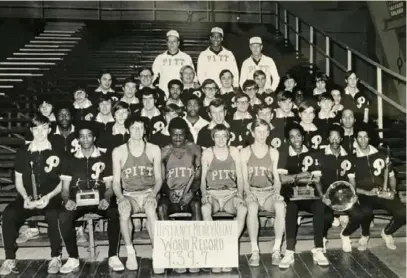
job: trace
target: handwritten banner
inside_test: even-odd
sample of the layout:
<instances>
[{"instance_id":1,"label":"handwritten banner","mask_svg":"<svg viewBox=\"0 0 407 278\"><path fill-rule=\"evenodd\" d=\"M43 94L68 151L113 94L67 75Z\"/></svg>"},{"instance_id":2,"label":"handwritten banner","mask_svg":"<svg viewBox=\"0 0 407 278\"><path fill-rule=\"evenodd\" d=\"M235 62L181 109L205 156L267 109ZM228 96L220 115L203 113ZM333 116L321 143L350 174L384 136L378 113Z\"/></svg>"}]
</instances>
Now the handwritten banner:
<instances>
[{"instance_id":1,"label":"handwritten banner","mask_svg":"<svg viewBox=\"0 0 407 278\"><path fill-rule=\"evenodd\" d=\"M237 221L157 221L155 225L153 259L153 268L202 268L225 267L238 267L238 242Z\"/></svg>"}]
</instances>

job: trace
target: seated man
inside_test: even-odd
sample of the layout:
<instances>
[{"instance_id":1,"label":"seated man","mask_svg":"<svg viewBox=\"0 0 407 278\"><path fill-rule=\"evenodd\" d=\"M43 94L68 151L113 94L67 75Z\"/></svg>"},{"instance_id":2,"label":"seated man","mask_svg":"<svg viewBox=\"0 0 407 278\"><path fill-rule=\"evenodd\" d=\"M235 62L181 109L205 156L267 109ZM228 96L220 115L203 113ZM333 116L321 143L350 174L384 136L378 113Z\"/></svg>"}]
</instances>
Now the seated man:
<instances>
[{"instance_id":1,"label":"seated man","mask_svg":"<svg viewBox=\"0 0 407 278\"><path fill-rule=\"evenodd\" d=\"M132 232L131 219L131 215L135 213L145 213L148 221L147 229L150 236L151 242L153 242L154 230L155 222L157 219L156 209L157 203L156 199L162 185L161 158L161 152L159 147L145 141L146 131L146 119L133 114L126 120L125 125L130 134L130 138L128 142L114 149L112 154L113 168L113 189L117 199L120 218L120 226L122 235L126 245L127 255L126 267L130 270L134 270L138 269L138 265L131 237ZM154 274L164 273L164 269L154 269Z\"/></svg>"},{"instance_id":2,"label":"seated man","mask_svg":"<svg viewBox=\"0 0 407 278\"><path fill-rule=\"evenodd\" d=\"M358 146L356 150L355 169L355 179L351 182L356 185L356 189L358 194L358 198L362 211L362 218L361 223L362 235L359 241L359 250L366 250L370 233L370 223L373 218L373 209L378 208L384 209L392 215L392 218L388 225L382 230L381 235L385 242L387 247L392 250L396 249L392 235L395 232L401 227L406 224L406 207L401 201L396 193L396 180L392 165L384 153L380 152L370 144L370 128L365 124L361 124L355 131L356 138ZM394 193L395 197L391 199L382 198L379 194L384 185L388 187L390 191Z\"/></svg>"},{"instance_id":3,"label":"seated man","mask_svg":"<svg viewBox=\"0 0 407 278\"><path fill-rule=\"evenodd\" d=\"M48 232L51 248L51 255L52 259L48 265L48 273L53 274L58 273L61 265L61 242L58 225L58 212L61 202L59 195L61 191L60 175L63 156L54 150L51 144L48 140L48 135L51 131L49 119L37 112L30 122L30 129L34 138L31 143L22 147L16 154L15 163L15 183L18 194L16 200L9 204L5 209L2 215L2 237L4 245L5 255L5 260L0 269L0 275L7 275L12 272L16 272L16 252L17 248L16 241L19 229L24 223L27 218L37 215L44 215L48 226Z\"/></svg>"},{"instance_id":4,"label":"seated man","mask_svg":"<svg viewBox=\"0 0 407 278\"><path fill-rule=\"evenodd\" d=\"M286 137L289 142L288 150L282 151L280 155L278 170L281 179L282 187L282 194L285 198L287 203L286 212L286 227L287 249L284 257L280 262L279 267L285 269L290 267L294 262L294 255L297 232L297 219L299 210L304 210L312 212L313 216L313 227L315 248L311 250L313 254L313 259L319 266L326 266L330 263L323 253L323 240L324 228L332 223L331 214L325 214L325 206L321 199L299 200L290 200L293 194L293 186L310 186L315 187L316 195L322 196L322 191L320 182L321 172L319 170L320 162L318 162L319 156L316 152L310 151L304 144L305 131L300 124L291 124L286 127Z\"/></svg>"},{"instance_id":5,"label":"seated man","mask_svg":"<svg viewBox=\"0 0 407 278\"><path fill-rule=\"evenodd\" d=\"M283 198L280 194L281 184L277 171L277 166L279 158L279 152L267 145L266 142L270 132L270 125L265 121L261 119L255 119L251 125L251 130L254 141L253 145L248 146L241 151L241 159L246 198L246 204L248 208L247 224L250 240L252 247L252 255L249 262L250 266L259 266L260 262L260 258L258 244L259 219L258 214L259 210L262 211L275 212L276 215L274 225L275 238L272 257L272 265L278 265L280 261L280 249L284 233L285 205Z\"/></svg>"},{"instance_id":6,"label":"seated man","mask_svg":"<svg viewBox=\"0 0 407 278\"><path fill-rule=\"evenodd\" d=\"M165 183L161 191L162 196L158 204L158 216L159 220L169 220L169 215L178 212L190 212L192 215L192 220L202 221L200 196L198 196L201 166L201 151L200 147L191 142L187 141L188 127L187 123L182 118L174 118L169 125L169 131L171 139L171 144L166 146L162 150L162 170L165 177ZM187 270L183 268L178 268L174 270L178 273L183 273ZM192 273L200 271L198 269L189 269Z\"/></svg>"},{"instance_id":7,"label":"seated man","mask_svg":"<svg viewBox=\"0 0 407 278\"><path fill-rule=\"evenodd\" d=\"M239 153L237 147L228 147L229 136L230 134L229 130L225 125L217 124L212 128L211 132L212 138L215 143L212 147L205 149L202 156L202 176L201 181L202 203L202 213L204 221L212 221L212 214L219 212L225 212L231 214L236 215L239 235L241 234L244 228L247 210L242 198L243 190L243 184ZM231 272L232 268L215 268L211 271L215 273L224 272Z\"/></svg>"},{"instance_id":8,"label":"seated man","mask_svg":"<svg viewBox=\"0 0 407 278\"><path fill-rule=\"evenodd\" d=\"M59 214L59 225L61 234L69 257L66 263L61 267L60 272L64 274L70 273L79 266L79 259L77 243L76 244L75 221L87 213L94 213L108 218L109 261L108 261L109 267L116 271L123 271L124 267L118 256L120 232L120 227L119 216L115 199L112 203L113 190L112 189L112 180L111 159L106 155L102 154L94 144L97 137L94 124L90 122L79 122L77 126L76 132L80 147L73 156L68 159L64 165L61 176L62 184L62 191L61 195L64 203L64 208ZM79 194L97 192L97 197L91 200L96 202L89 205L81 201Z\"/></svg>"}]
</instances>

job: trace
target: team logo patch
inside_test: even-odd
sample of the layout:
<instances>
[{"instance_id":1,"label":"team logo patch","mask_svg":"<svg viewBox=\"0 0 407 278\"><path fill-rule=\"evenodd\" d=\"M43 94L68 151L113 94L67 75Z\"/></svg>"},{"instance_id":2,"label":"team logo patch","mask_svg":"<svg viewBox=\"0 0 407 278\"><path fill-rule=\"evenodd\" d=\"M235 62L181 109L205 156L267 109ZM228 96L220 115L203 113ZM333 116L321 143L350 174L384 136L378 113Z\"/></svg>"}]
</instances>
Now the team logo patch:
<instances>
[{"instance_id":1,"label":"team logo patch","mask_svg":"<svg viewBox=\"0 0 407 278\"><path fill-rule=\"evenodd\" d=\"M276 149L280 148L282 143L280 138L276 137L277 138L273 138L271 141L271 146L272 146Z\"/></svg>"},{"instance_id":2,"label":"team logo patch","mask_svg":"<svg viewBox=\"0 0 407 278\"><path fill-rule=\"evenodd\" d=\"M382 172L382 171L385 166L385 161L383 159L379 158L375 160L372 165L375 170L373 173L375 176L379 176Z\"/></svg>"},{"instance_id":3,"label":"team logo patch","mask_svg":"<svg viewBox=\"0 0 407 278\"><path fill-rule=\"evenodd\" d=\"M305 156L302 162L303 168L302 166L302 171L304 172L308 171L309 167L313 165L314 161L312 157L310 156Z\"/></svg>"},{"instance_id":4,"label":"team logo patch","mask_svg":"<svg viewBox=\"0 0 407 278\"><path fill-rule=\"evenodd\" d=\"M58 166L60 163L60 158L57 156L50 156L46 161L47 166L44 169L44 170L46 173L50 173L51 172L53 168L58 167Z\"/></svg>"},{"instance_id":5,"label":"team logo patch","mask_svg":"<svg viewBox=\"0 0 407 278\"><path fill-rule=\"evenodd\" d=\"M97 180L98 180L100 175L103 171L105 168L105 163L101 162L96 162L98 163L93 164L92 168L90 169L92 169L94 173L91 176L92 179Z\"/></svg>"},{"instance_id":6,"label":"team logo patch","mask_svg":"<svg viewBox=\"0 0 407 278\"><path fill-rule=\"evenodd\" d=\"M152 133L153 134L155 134L161 131L165 126L163 122L161 121L157 121L159 122L154 123L153 127L154 129Z\"/></svg>"},{"instance_id":7,"label":"team logo patch","mask_svg":"<svg viewBox=\"0 0 407 278\"><path fill-rule=\"evenodd\" d=\"M342 170L340 173L341 176L343 176L347 173L346 172L350 170L352 165L350 161L349 160L346 160L342 161L342 162L340 166Z\"/></svg>"},{"instance_id":8,"label":"team logo patch","mask_svg":"<svg viewBox=\"0 0 407 278\"><path fill-rule=\"evenodd\" d=\"M311 140L312 144L312 148L314 149L318 149L318 148L322 141L322 137L320 135L316 135L314 136L313 136Z\"/></svg>"},{"instance_id":9,"label":"team logo patch","mask_svg":"<svg viewBox=\"0 0 407 278\"><path fill-rule=\"evenodd\" d=\"M73 153L77 152L80 148L80 145L77 139L74 139L71 143L71 148L70 152Z\"/></svg>"}]
</instances>

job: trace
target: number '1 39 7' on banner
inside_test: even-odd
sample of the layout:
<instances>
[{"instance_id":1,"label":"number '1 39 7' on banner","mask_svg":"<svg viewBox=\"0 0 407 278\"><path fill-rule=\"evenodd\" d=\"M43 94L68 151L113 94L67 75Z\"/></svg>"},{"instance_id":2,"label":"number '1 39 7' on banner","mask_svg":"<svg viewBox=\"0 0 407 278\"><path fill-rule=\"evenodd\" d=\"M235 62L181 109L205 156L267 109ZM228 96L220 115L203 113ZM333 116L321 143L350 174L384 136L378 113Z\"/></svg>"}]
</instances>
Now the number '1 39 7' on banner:
<instances>
[{"instance_id":1,"label":"number '1 39 7' on banner","mask_svg":"<svg viewBox=\"0 0 407 278\"><path fill-rule=\"evenodd\" d=\"M155 225L154 235L153 264L153 268L201 268L224 267L238 267L238 242L237 221L157 221Z\"/></svg>"}]
</instances>

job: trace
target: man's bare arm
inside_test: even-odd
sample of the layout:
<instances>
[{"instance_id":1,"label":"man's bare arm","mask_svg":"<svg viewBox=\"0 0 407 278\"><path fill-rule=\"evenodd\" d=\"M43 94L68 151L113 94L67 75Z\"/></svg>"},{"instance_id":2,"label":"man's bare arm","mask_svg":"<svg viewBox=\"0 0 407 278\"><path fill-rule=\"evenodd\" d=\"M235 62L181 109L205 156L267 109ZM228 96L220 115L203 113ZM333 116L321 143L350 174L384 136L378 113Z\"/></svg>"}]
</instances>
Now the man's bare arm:
<instances>
[{"instance_id":1,"label":"man's bare arm","mask_svg":"<svg viewBox=\"0 0 407 278\"><path fill-rule=\"evenodd\" d=\"M113 191L117 198L117 200L123 198L121 182L121 161L123 154L120 149L122 147L118 147L113 150L112 156L113 176Z\"/></svg>"},{"instance_id":2,"label":"man's bare arm","mask_svg":"<svg viewBox=\"0 0 407 278\"><path fill-rule=\"evenodd\" d=\"M231 155L235 162L236 168L235 170L236 174L236 179L238 191L239 196L243 197L244 188L244 184L242 172L241 160L240 153L238 149L234 147L231 147L230 149Z\"/></svg>"}]
</instances>

